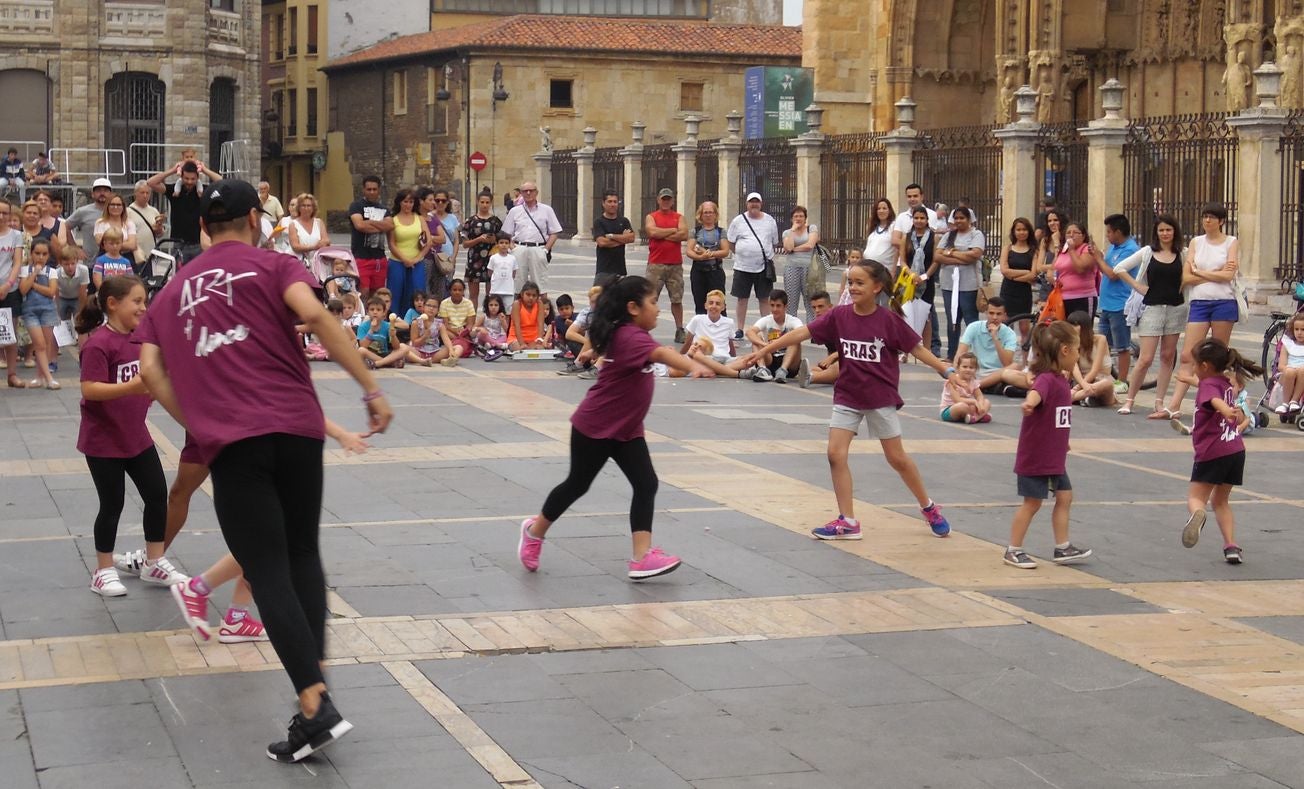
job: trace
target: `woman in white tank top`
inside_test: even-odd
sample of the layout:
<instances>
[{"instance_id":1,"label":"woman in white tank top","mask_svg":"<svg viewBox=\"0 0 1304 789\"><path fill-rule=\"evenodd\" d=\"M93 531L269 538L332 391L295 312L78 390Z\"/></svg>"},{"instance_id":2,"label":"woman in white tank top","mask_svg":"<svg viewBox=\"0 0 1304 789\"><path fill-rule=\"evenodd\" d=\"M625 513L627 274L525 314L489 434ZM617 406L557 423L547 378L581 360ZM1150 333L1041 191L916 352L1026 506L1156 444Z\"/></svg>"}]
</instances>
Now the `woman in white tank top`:
<instances>
[{"instance_id":1,"label":"woman in white tank top","mask_svg":"<svg viewBox=\"0 0 1304 789\"><path fill-rule=\"evenodd\" d=\"M297 197L297 213L289 225L290 243L293 253L305 260L310 260L317 250L329 244L329 240L324 231L321 220L317 218L317 202L313 195L305 193Z\"/></svg>"}]
</instances>

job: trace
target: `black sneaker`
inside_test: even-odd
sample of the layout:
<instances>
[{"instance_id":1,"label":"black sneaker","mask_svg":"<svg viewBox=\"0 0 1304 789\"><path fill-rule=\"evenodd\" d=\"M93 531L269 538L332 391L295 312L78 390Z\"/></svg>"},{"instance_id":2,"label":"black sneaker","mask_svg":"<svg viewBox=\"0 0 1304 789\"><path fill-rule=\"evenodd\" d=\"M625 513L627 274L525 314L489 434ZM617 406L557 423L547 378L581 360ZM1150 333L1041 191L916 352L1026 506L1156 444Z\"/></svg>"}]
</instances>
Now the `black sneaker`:
<instances>
[{"instance_id":1,"label":"black sneaker","mask_svg":"<svg viewBox=\"0 0 1304 789\"><path fill-rule=\"evenodd\" d=\"M744 339L744 333L740 330L736 330L734 337L734 341L740 341Z\"/></svg>"},{"instance_id":2,"label":"black sneaker","mask_svg":"<svg viewBox=\"0 0 1304 789\"><path fill-rule=\"evenodd\" d=\"M1224 557L1226 562L1230 564L1238 565L1242 563L1242 550L1238 545L1229 545L1224 548Z\"/></svg>"},{"instance_id":3,"label":"black sneaker","mask_svg":"<svg viewBox=\"0 0 1304 789\"><path fill-rule=\"evenodd\" d=\"M1090 549L1082 549L1071 544L1066 548L1055 548L1053 554L1052 561L1057 564L1072 564L1082 561L1091 556L1092 552Z\"/></svg>"},{"instance_id":4,"label":"black sneaker","mask_svg":"<svg viewBox=\"0 0 1304 789\"><path fill-rule=\"evenodd\" d=\"M270 744L266 752L268 757L279 762L296 763L332 743L354 727L339 714L327 694L322 694L318 713L313 719L305 718L302 713L295 714L289 725L286 740Z\"/></svg>"},{"instance_id":5,"label":"black sneaker","mask_svg":"<svg viewBox=\"0 0 1304 789\"><path fill-rule=\"evenodd\" d=\"M1028 391L1023 388L1011 385L1007 385L1002 388L1002 393L1005 397L1012 398L1023 398L1027 396Z\"/></svg>"},{"instance_id":6,"label":"black sneaker","mask_svg":"<svg viewBox=\"0 0 1304 789\"><path fill-rule=\"evenodd\" d=\"M1268 424L1268 415L1262 412L1255 412L1254 419L1256 428L1260 429L1265 428Z\"/></svg>"},{"instance_id":7,"label":"black sneaker","mask_svg":"<svg viewBox=\"0 0 1304 789\"><path fill-rule=\"evenodd\" d=\"M1202 509L1191 513L1181 533L1181 541L1183 546L1187 548L1194 547L1198 542L1202 530L1206 521L1206 512Z\"/></svg>"},{"instance_id":8,"label":"black sneaker","mask_svg":"<svg viewBox=\"0 0 1304 789\"><path fill-rule=\"evenodd\" d=\"M1023 569L1036 569L1037 563L1027 553L1022 550L1007 550L1004 555L1004 563L1011 566Z\"/></svg>"}]
</instances>

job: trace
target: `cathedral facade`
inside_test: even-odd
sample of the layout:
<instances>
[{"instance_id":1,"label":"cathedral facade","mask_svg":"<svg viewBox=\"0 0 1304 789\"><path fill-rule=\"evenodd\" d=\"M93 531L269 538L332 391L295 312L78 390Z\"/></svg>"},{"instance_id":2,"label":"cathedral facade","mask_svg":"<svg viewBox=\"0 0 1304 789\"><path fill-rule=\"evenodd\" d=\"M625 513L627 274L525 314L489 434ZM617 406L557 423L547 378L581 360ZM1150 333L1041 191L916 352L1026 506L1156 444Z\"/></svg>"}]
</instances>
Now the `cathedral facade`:
<instances>
[{"instance_id":1,"label":"cathedral facade","mask_svg":"<svg viewBox=\"0 0 1304 789\"><path fill-rule=\"evenodd\" d=\"M1112 77L1126 85L1123 116L1134 117L1237 111L1254 103L1252 71L1267 60L1283 70L1281 104L1293 108L1303 107L1301 54L1304 50L1304 0L804 0L803 65L814 70L816 102L825 109L825 132L840 133L887 130L895 126L894 102L908 95L918 104L916 126L923 129L1013 121L1013 93L1027 83L1038 95L1037 119L1043 122L1086 122L1100 115L1099 86Z\"/></svg>"}]
</instances>

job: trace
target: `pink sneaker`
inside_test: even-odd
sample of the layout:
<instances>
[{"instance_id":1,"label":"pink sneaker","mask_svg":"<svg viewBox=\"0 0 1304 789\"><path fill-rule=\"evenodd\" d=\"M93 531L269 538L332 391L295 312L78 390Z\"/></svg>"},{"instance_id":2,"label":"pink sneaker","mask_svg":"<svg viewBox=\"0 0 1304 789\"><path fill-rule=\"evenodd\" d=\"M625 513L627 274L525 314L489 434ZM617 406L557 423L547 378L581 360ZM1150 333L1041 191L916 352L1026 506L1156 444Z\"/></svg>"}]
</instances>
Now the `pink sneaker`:
<instances>
[{"instance_id":1,"label":"pink sneaker","mask_svg":"<svg viewBox=\"0 0 1304 789\"><path fill-rule=\"evenodd\" d=\"M210 640L212 636L211 627L207 619L208 595L199 594L191 588L191 581L171 585L169 589L181 612L186 625L194 630L197 635L204 641Z\"/></svg>"},{"instance_id":2,"label":"pink sneaker","mask_svg":"<svg viewBox=\"0 0 1304 789\"><path fill-rule=\"evenodd\" d=\"M669 573L680 567L681 561L678 557L667 554L660 549L653 547L640 559L628 562L628 577L635 580L641 580Z\"/></svg>"},{"instance_id":3,"label":"pink sneaker","mask_svg":"<svg viewBox=\"0 0 1304 789\"><path fill-rule=\"evenodd\" d=\"M518 547L518 555L523 566L530 572L536 572L539 566L539 558L544 540L530 535L528 530L535 520L533 517L524 520L521 525L521 532Z\"/></svg>"},{"instance_id":4,"label":"pink sneaker","mask_svg":"<svg viewBox=\"0 0 1304 789\"><path fill-rule=\"evenodd\" d=\"M841 513L838 517L822 526L811 530L812 537L823 540L858 540L863 539L859 523L852 525Z\"/></svg>"},{"instance_id":5,"label":"pink sneaker","mask_svg":"<svg viewBox=\"0 0 1304 789\"><path fill-rule=\"evenodd\" d=\"M225 617L219 629L218 638L219 643L230 644L264 641L270 640L265 632L263 624L247 614L235 623L229 622L229 617Z\"/></svg>"}]
</instances>

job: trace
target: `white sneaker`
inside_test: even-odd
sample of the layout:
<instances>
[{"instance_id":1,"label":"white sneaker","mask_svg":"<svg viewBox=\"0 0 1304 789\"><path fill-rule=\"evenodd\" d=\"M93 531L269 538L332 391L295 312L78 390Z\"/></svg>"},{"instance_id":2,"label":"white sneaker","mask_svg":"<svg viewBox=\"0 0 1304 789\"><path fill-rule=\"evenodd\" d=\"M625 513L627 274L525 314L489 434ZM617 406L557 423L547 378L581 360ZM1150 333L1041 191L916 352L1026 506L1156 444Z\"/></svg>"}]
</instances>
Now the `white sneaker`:
<instances>
[{"instance_id":1,"label":"white sneaker","mask_svg":"<svg viewBox=\"0 0 1304 789\"><path fill-rule=\"evenodd\" d=\"M127 589L120 581L118 571L114 568L103 568L97 570L92 576L90 587L93 592L102 596L109 597L123 596L127 594Z\"/></svg>"},{"instance_id":2,"label":"white sneaker","mask_svg":"<svg viewBox=\"0 0 1304 789\"><path fill-rule=\"evenodd\" d=\"M1286 415L1289 410L1289 403L1283 402L1274 409L1274 412L1279 415Z\"/></svg>"},{"instance_id":3,"label":"white sneaker","mask_svg":"<svg viewBox=\"0 0 1304 789\"><path fill-rule=\"evenodd\" d=\"M188 576L176 570L166 557L160 557L156 562L151 563L147 560L141 569L139 578L143 583L167 587L179 583L185 582L189 580Z\"/></svg>"},{"instance_id":4,"label":"white sneaker","mask_svg":"<svg viewBox=\"0 0 1304 789\"><path fill-rule=\"evenodd\" d=\"M146 555L143 549L122 553L114 553L113 556L114 567L121 573L125 573L134 576L139 576L146 560Z\"/></svg>"},{"instance_id":5,"label":"white sneaker","mask_svg":"<svg viewBox=\"0 0 1304 789\"><path fill-rule=\"evenodd\" d=\"M807 358L803 358L800 362L798 373L799 386L804 389L810 387L812 380L812 374L810 364Z\"/></svg>"}]
</instances>

